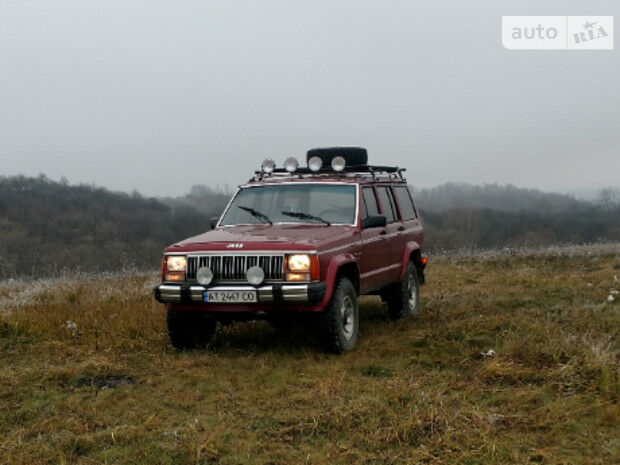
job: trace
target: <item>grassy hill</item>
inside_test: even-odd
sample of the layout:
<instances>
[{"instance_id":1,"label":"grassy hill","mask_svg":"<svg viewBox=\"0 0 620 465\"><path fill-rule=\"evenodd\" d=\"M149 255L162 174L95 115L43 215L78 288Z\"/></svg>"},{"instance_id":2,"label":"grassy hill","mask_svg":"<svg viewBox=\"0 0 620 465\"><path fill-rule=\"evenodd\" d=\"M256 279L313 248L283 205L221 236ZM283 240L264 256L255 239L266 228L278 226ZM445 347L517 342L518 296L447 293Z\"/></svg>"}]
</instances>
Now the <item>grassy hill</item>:
<instances>
[{"instance_id":1,"label":"grassy hill","mask_svg":"<svg viewBox=\"0 0 620 465\"><path fill-rule=\"evenodd\" d=\"M596 464L617 463L620 454L618 393L620 306L606 299L620 287L619 245L522 253L448 256L431 261L423 289L421 316L393 323L386 320L386 310L375 298L364 298L358 350L339 356L322 355L310 332L303 328L280 332L259 321L220 329L210 350L182 353L173 351L166 339L164 308L153 301L149 289L158 277L122 275L85 279L22 282L0 285L0 438L0 456L5 464L109 463L154 464L396 464L446 464L537 463Z\"/></svg>"}]
</instances>

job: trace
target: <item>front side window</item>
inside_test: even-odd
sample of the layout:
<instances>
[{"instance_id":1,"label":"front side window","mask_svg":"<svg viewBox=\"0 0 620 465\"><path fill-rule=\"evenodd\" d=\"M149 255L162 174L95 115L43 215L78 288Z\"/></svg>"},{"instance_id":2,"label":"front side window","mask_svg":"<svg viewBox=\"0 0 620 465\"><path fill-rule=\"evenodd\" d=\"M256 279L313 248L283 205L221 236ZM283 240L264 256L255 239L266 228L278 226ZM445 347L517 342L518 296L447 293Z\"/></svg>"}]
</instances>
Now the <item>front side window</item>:
<instances>
[{"instance_id":1,"label":"front side window","mask_svg":"<svg viewBox=\"0 0 620 465\"><path fill-rule=\"evenodd\" d=\"M356 211L356 185L317 184L301 183L284 185L268 185L242 188L236 195L222 219L219 225L226 226L241 224L281 223L338 224L354 224Z\"/></svg>"},{"instance_id":2,"label":"front side window","mask_svg":"<svg viewBox=\"0 0 620 465\"><path fill-rule=\"evenodd\" d=\"M369 216L376 216L380 214L376 197L375 193L373 188L363 188L362 192L364 213L363 219Z\"/></svg>"}]
</instances>

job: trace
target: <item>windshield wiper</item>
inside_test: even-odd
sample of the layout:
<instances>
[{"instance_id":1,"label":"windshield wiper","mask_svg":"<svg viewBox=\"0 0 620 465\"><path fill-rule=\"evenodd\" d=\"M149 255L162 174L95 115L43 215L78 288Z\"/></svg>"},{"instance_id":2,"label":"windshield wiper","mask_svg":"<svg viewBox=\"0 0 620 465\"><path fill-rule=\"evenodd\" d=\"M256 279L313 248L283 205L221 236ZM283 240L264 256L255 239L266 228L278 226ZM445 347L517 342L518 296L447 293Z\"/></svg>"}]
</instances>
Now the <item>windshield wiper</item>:
<instances>
[{"instance_id":1,"label":"windshield wiper","mask_svg":"<svg viewBox=\"0 0 620 465\"><path fill-rule=\"evenodd\" d=\"M281 213L284 215L296 218L303 219L314 220L322 222L329 226L331 225L331 222L320 217L312 215L307 213L299 212L292 212L282 211Z\"/></svg>"},{"instance_id":2,"label":"windshield wiper","mask_svg":"<svg viewBox=\"0 0 620 465\"><path fill-rule=\"evenodd\" d=\"M249 213L253 216L266 223L273 225L273 223L269 217L263 213L253 208L244 206L239 206L237 207Z\"/></svg>"}]
</instances>

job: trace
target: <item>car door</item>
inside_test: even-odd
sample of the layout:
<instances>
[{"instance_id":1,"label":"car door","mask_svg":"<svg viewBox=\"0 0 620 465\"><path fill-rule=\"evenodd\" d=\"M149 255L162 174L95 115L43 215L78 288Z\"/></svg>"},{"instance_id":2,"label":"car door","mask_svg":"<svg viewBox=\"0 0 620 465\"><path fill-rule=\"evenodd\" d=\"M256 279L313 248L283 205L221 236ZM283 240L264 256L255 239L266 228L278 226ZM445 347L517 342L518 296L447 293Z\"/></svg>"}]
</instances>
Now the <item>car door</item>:
<instances>
[{"instance_id":1,"label":"car door","mask_svg":"<svg viewBox=\"0 0 620 465\"><path fill-rule=\"evenodd\" d=\"M386 250L389 250L389 239L387 236L386 228L381 227L362 229L361 234L361 247L362 255L360 259L360 285L363 291L378 287L389 280L389 274L390 270L385 268L386 256ZM372 186L362 187L361 212L362 221L369 216L381 215L375 191Z\"/></svg>"},{"instance_id":2,"label":"car door","mask_svg":"<svg viewBox=\"0 0 620 465\"><path fill-rule=\"evenodd\" d=\"M399 238L401 237L402 227L393 195L389 185L377 186L377 195L381 212L386 218L387 223L386 230L386 236L388 239L383 260L386 271L386 277L388 282L390 282L398 280L401 268L402 258L402 248L399 243Z\"/></svg>"}]
</instances>

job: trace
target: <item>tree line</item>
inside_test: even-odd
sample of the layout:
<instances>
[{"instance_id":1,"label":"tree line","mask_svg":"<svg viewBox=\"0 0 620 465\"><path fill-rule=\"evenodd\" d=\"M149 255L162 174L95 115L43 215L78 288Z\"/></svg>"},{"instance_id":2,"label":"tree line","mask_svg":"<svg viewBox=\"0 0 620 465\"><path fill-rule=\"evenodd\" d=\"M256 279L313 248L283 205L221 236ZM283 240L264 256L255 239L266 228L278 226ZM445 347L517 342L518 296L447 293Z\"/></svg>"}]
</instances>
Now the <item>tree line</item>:
<instances>
[{"instance_id":1,"label":"tree line","mask_svg":"<svg viewBox=\"0 0 620 465\"><path fill-rule=\"evenodd\" d=\"M36 178L18 177L0 177L0 279L21 276L40 277L78 271L95 272L157 267L163 247L184 237L200 233L208 228L208 218L219 213L228 197L214 192L209 197L210 206L199 212L181 200L165 202L154 198L146 198L136 192L130 194L110 191L104 188L87 185L69 185L63 182L55 182L42 175Z\"/></svg>"},{"instance_id":2,"label":"tree line","mask_svg":"<svg viewBox=\"0 0 620 465\"><path fill-rule=\"evenodd\" d=\"M89 185L70 185L65 182L55 182L43 176L35 177L0 177L0 279L22 276L41 277L79 271L91 272L157 268L163 248L171 243L207 230L210 218L220 214L232 194L229 189L216 190L205 186L193 186L188 194L173 198L148 198L136 193L113 192L103 188ZM415 190L416 201L422 210L427 252L432 253L464 248L473 249L610 241L620 241L620 208L615 191L605 191L603 201L596 203L580 201L568 196L521 189L510 186L471 186L453 184L425 190Z\"/></svg>"}]
</instances>

